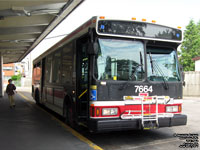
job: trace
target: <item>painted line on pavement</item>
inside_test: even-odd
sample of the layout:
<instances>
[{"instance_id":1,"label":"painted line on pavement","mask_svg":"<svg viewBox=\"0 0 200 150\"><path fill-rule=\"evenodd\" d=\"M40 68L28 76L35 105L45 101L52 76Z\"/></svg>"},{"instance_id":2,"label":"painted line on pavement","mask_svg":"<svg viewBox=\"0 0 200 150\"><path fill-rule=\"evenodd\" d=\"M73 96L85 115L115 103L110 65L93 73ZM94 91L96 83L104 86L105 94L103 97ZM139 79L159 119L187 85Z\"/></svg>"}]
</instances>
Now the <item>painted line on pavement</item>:
<instances>
[{"instance_id":1,"label":"painted line on pavement","mask_svg":"<svg viewBox=\"0 0 200 150\"><path fill-rule=\"evenodd\" d=\"M55 117L45 110L40 107L36 105L37 107L38 108L46 113L51 116L53 120L56 120L59 124L70 132L75 136L82 141L86 143L92 148L95 150L102 150L104 149L98 146L94 143L79 133L73 129L69 126L64 123ZM18 94L27 101L32 104L34 104L33 102L29 100L30 99L26 97L26 96L19 92L16 93Z\"/></svg>"},{"instance_id":2,"label":"painted line on pavement","mask_svg":"<svg viewBox=\"0 0 200 150\"><path fill-rule=\"evenodd\" d=\"M34 102L30 100L25 96L21 93L19 92L16 93L18 94L27 101L32 104L34 104Z\"/></svg>"}]
</instances>

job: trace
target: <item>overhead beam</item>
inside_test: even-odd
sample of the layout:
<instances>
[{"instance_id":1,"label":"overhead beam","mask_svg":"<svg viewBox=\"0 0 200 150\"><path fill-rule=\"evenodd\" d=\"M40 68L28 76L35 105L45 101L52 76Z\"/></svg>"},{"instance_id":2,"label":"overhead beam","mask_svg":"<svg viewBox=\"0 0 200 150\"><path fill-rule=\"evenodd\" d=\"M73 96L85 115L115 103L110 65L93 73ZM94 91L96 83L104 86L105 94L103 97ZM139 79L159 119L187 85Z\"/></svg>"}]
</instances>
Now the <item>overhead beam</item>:
<instances>
[{"instance_id":1,"label":"overhead beam","mask_svg":"<svg viewBox=\"0 0 200 150\"><path fill-rule=\"evenodd\" d=\"M18 42L20 43L14 42L7 42L1 43L1 40L0 42L0 47L9 47L7 46L12 47L27 47L31 46L32 43Z\"/></svg>"},{"instance_id":2,"label":"overhead beam","mask_svg":"<svg viewBox=\"0 0 200 150\"><path fill-rule=\"evenodd\" d=\"M36 39L39 35L39 33L34 33L36 34L23 34L25 35L21 34L16 34L15 36L9 35L2 35L0 36L0 40L31 40L32 38L32 40Z\"/></svg>"},{"instance_id":3,"label":"overhead beam","mask_svg":"<svg viewBox=\"0 0 200 150\"><path fill-rule=\"evenodd\" d=\"M33 16L29 16L31 17L25 16L9 17L4 19L4 21L0 21L0 28L7 28L18 27L35 26L47 26L52 20L55 16L51 15L37 15Z\"/></svg>"},{"instance_id":4,"label":"overhead beam","mask_svg":"<svg viewBox=\"0 0 200 150\"><path fill-rule=\"evenodd\" d=\"M14 56L8 57L4 56L4 64L6 61L6 64L11 63L13 63L17 62L17 58L15 57L20 57L21 54L15 54Z\"/></svg>"},{"instance_id":5,"label":"overhead beam","mask_svg":"<svg viewBox=\"0 0 200 150\"><path fill-rule=\"evenodd\" d=\"M23 27L9 28L0 28L0 35L16 34L29 34L38 33L42 33L42 32L45 28L47 26L38 26L34 27L30 26L32 27Z\"/></svg>"},{"instance_id":6,"label":"overhead beam","mask_svg":"<svg viewBox=\"0 0 200 150\"><path fill-rule=\"evenodd\" d=\"M6 57L11 57L16 54L21 54L25 52L25 50L20 50L16 51L12 50L5 50L7 51L3 50L5 51L1 51L5 58Z\"/></svg>"},{"instance_id":7,"label":"overhead beam","mask_svg":"<svg viewBox=\"0 0 200 150\"><path fill-rule=\"evenodd\" d=\"M60 3L65 2L65 3L69 1L67 0L31 0L33 1L27 0L6 0L4 1L0 1L0 9L10 9L12 5L13 6L21 6L25 7L34 6L42 5L45 4L43 5L47 4Z\"/></svg>"},{"instance_id":8,"label":"overhead beam","mask_svg":"<svg viewBox=\"0 0 200 150\"><path fill-rule=\"evenodd\" d=\"M17 49L21 50L25 50L29 47L21 46L18 47L14 46L5 46L7 47L0 46L0 51L1 49L4 50L19 50Z\"/></svg>"}]
</instances>

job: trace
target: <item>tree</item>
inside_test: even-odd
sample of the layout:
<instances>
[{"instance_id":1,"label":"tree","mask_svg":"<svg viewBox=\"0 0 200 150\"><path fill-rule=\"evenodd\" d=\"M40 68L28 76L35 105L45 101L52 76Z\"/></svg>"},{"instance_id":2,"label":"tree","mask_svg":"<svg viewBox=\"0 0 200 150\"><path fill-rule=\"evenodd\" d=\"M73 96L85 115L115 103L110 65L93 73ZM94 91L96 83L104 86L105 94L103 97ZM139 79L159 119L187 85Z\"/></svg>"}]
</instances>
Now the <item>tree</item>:
<instances>
[{"instance_id":1,"label":"tree","mask_svg":"<svg viewBox=\"0 0 200 150\"><path fill-rule=\"evenodd\" d=\"M18 81L21 80L22 75L20 74L16 75L14 75L10 78L14 81Z\"/></svg>"},{"instance_id":2,"label":"tree","mask_svg":"<svg viewBox=\"0 0 200 150\"><path fill-rule=\"evenodd\" d=\"M189 24L186 27L186 31L184 33L184 39L181 48L180 58L180 62L184 69L184 71L194 71L195 65L193 60L191 59L197 56L200 56L200 23L199 21L196 25L193 20L190 20Z\"/></svg>"}]
</instances>

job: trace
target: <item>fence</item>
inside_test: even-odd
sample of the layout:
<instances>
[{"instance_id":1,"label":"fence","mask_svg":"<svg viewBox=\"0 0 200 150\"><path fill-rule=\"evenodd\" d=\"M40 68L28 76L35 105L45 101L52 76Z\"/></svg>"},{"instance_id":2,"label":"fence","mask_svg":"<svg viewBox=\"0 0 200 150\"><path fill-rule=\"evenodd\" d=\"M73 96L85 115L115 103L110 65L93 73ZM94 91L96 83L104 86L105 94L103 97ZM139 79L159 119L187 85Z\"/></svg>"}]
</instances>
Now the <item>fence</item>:
<instances>
[{"instance_id":1,"label":"fence","mask_svg":"<svg viewBox=\"0 0 200 150\"><path fill-rule=\"evenodd\" d=\"M190 72L185 72L185 87L183 87L183 96L191 96L200 97L200 72L188 71Z\"/></svg>"}]
</instances>

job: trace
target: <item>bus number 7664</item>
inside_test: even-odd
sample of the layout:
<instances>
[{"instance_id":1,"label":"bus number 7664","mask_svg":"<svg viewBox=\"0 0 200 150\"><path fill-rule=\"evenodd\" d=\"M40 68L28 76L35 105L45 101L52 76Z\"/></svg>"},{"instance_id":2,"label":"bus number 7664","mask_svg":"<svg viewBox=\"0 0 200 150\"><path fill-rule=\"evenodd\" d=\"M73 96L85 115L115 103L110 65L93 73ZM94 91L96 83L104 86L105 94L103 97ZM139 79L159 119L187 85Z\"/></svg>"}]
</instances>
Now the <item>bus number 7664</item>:
<instances>
[{"instance_id":1,"label":"bus number 7664","mask_svg":"<svg viewBox=\"0 0 200 150\"><path fill-rule=\"evenodd\" d=\"M151 92L152 94L153 90L152 86L143 85L145 86L141 85L135 85L135 93L139 93L137 92L142 93L146 93Z\"/></svg>"}]
</instances>

